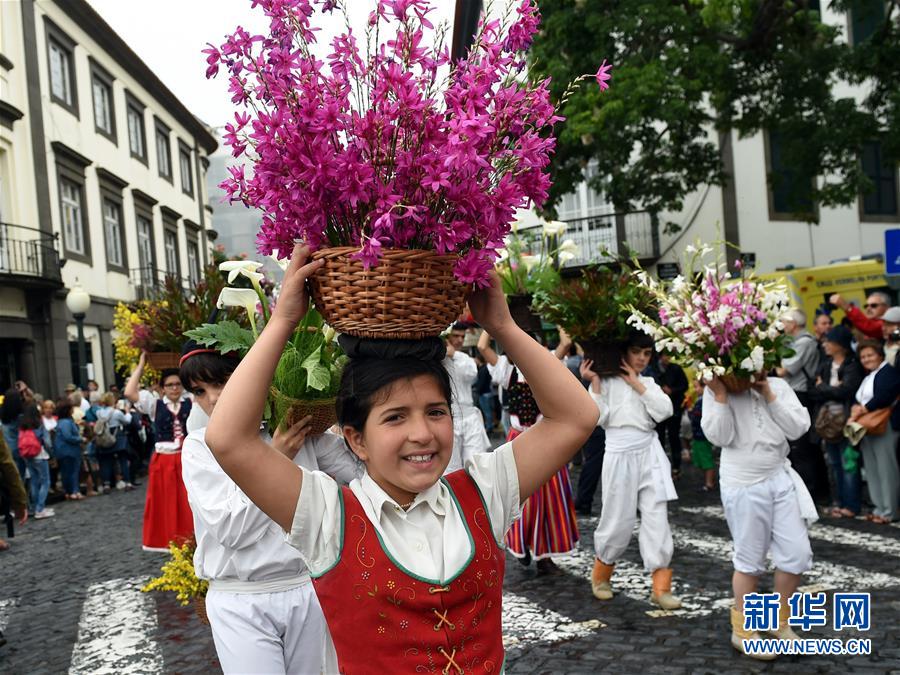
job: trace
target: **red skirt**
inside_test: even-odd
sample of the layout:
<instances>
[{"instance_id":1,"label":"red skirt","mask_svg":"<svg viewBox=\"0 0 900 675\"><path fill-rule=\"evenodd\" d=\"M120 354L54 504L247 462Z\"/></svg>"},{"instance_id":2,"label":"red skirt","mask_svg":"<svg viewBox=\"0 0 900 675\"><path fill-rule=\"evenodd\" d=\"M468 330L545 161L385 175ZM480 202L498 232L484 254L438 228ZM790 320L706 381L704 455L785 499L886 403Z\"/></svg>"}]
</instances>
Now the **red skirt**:
<instances>
[{"instance_id":1,"label":"red skirt","mask_svg":"<svg viewBox=\"0 0 900 675\"><path fill-rule=\"evenodd\" d=\"M182 542L194 535L193 519L182 477L182 464L181 453L164 454L154 452L149 468L148 483L143 522L143 546L144 550L168 551L169 542L175 541Z\"/></svg>"},{"instance_id":2,"label":"red skirt","mask_svg":"<svg viewBox=\"0 0 900 675\"><path fill-rule=\"evenodd\" d=\"M510 553L519 558L525 557L526 549L530 551L533 559L538 560L556 555L572 554L576 550L579 535L568 468L564 466L561 470L529 497L522 508L522 515L512 525L506 535L506 544ZM507 441L516 437L520 432L511 429Z\"/></svg>"}]
</instances>

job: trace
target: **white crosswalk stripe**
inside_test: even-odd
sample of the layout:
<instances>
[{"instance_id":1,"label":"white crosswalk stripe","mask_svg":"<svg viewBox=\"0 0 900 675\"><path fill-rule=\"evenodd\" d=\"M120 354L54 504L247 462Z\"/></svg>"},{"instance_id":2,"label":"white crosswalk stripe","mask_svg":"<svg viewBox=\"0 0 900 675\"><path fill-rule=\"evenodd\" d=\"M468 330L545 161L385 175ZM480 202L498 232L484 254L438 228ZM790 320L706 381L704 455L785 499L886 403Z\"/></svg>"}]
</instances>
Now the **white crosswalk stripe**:
<instances>
[{"instance_id":1,"label":"white crosswalk stripe","mask_svg":"<svg viewBox=\"0 0 900 675\"><path fill-rule=\"evenodd\" d=\"M140 590L147 578L131 578L127 579L115 579L93 584L88 588L82 610L76 643L73 649L69 671L70 675L133 673L163 673L163 659L161 649L153 637L157 628L156 610L153 598Z\"/></svg>"},{"instance_id":2,"label":"white crosswalk stripe","mask_svg":"<svg viewBox=\"0 0 900 675\"><path fill-rule=\"evenodd\" d=\"M516 593L505 591L503 597L502 626L504 647L513 648L518 644L553 643L586 636L606 625L595 619L576 623L568 617L534 602Z\"/></svg>"},{"instance_id":3,"label":"white crosswalk stripe","mask_svg":"<svg viewBox=\"0 0 900 675\"><path fill-rule=\"evenodd\" d=\"M900 538L890 537L832 526L819 520L809 528L809 535L811 539L852 546L865 550L900 558ZM724 520L724 512L721 506L709 505L711 506L685 507L679 507L682 512L701 515Z\"/></svg>"},{"instance_id":4,"label":"white crosswalk stripe","mask_svg":"<svg viewBox=\"0 0 900 675\"><path fill-rule=\"evenodd\" d=\"M9 624L10 616L13 610L19 603L18 599L13 598L9 599L4 599L0 600L0 632L4 632Z\"/></svg>"},{"instance_id":5,"label":"white crosswalk stripe","mask_svg":"<svg viewBox=\"0 0 900 675\"><path fill-rule=\"evenodd\" d=\"M866 570L855 566L832 563L814 557L813 569L805 575L806 581L824 589L838 589L844 591L851 591L900 586L900 578L887 574ZM676 557L679 549L698 552L711 557L730 562L733 554L733 548L730 540L703 532L701 533L686 528L672 527L672 533L676 548Z\"/></svg>"}]
</instances>

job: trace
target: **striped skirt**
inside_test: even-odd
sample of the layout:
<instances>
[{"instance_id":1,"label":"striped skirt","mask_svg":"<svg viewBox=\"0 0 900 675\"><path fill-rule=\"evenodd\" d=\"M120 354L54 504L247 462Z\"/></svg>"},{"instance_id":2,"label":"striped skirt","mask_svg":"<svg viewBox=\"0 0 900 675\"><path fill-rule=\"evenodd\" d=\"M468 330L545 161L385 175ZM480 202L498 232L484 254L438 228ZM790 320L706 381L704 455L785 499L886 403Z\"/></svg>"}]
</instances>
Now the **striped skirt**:
<instances>
[{"instance_id":1,"label":"striped skirt","mask_svg":"<svg viewBox=\"0 0 900 675\"><path fill-rule=\"evenodd\" d=\"M511 526L506 535L506 545L511 554L519 558L525 557L526 549L530 550L532 558L536 560L553 556L571 554L576 550L579 537L571 485L568 469L564 466L561 470L529 497L522 508L522 515ZM512 440L519 432L511 430L507 440Z\"/></svg>"}]
</instances>

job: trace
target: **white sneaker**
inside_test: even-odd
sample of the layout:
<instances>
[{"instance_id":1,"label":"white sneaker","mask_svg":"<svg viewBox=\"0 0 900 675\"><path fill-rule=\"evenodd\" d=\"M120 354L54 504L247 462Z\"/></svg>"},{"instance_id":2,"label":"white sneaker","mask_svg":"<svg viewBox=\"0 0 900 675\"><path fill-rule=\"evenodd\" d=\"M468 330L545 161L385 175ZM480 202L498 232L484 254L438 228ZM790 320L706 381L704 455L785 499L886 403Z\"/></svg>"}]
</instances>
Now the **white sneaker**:
<instances>
[{"instance_id":1,"label":"white sneaker","mask_svg":"<svg viewBox=\"0 0 900 675\"><path fill-rule=\"evenodd\" d=\"M126 484L123 480L119 480L116 484L116 490L120 491L125 489L126 488Z\"/></svg>"},{"instance_id":2,"label":"white sneaker","mask_svg":"<svg viewBox=\"0 0 900 675\"><path fill-rule=\"evenodd\" d=\"M55 511L50 508L45 508L43 511L37 512L34 516L35 519L43 519L53 517L55 516Z\"/></svg>"}]
</instances>

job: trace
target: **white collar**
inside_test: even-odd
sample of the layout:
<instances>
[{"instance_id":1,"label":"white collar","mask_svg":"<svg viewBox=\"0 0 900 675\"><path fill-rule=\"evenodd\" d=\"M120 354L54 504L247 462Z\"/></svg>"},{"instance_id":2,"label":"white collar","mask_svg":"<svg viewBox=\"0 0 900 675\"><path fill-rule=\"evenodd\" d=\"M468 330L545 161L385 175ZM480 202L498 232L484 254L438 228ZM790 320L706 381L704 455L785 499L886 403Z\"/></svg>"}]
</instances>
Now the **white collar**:
<instances>
[{"instance_id":1,"label":"white collar","mask_svg":"<svg viewBox=\"0 0 900 675\"><path fill-rule=\"evenodd\" d=\"M372 506L374 512L380 518L386 504L393 512L404 512L400 505L383 490L370 476L366 470L359 482L360 488ZM440 480L416 496L411 505L405 512L409 513L420 504L427 503L430 509L436 514L442 516L446 514L441 498L446 487Z\"/></svg>"}]
</instances>

